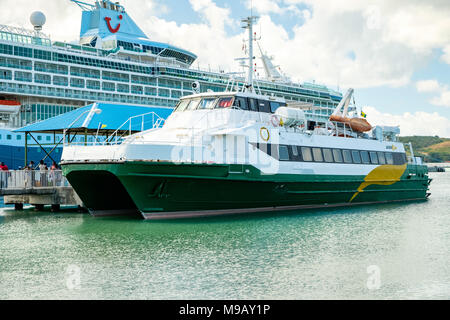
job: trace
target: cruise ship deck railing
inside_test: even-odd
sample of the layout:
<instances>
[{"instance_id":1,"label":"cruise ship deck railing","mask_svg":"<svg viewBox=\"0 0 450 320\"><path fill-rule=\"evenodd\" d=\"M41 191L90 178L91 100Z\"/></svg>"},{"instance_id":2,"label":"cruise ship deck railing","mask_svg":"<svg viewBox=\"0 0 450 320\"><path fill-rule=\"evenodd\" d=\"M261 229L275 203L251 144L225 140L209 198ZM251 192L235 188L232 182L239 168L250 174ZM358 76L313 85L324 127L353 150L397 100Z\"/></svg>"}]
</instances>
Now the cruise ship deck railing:
<instances>
[{"instance_id":1,"label":"cruise ship deck railing","mask_svg":"<svg viewBox=\"0 0 450 320\"><path fill-rule=\"evenodd\" d=\"M20 170L18 171L4 171L0 172L0 189L22 189L43 188L47 188L70 187L69 183L63 175L62 170Z\"/></svg>"}]
</instances>

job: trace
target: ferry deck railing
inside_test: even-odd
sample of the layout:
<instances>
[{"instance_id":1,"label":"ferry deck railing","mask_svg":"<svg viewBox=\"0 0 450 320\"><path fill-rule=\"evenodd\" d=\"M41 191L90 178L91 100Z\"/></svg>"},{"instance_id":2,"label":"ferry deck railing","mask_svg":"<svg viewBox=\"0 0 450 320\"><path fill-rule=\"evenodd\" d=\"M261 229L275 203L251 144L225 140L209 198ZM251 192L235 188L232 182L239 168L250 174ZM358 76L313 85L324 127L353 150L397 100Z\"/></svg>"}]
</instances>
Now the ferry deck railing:
<instances>
[{"instance_id":1,"label":"ferry deck railing","mask_svg":"<svg viewBox=\"0 0 450 320\"><path fill-rule=\"evenodd\" d=\"M61 170L19 170L17 171L0 171L0 189L4 190L13 189L17 189L22 190L38 188L49 188L70 187L68 180L64 176Z\"/></svg>"}]
</instances>

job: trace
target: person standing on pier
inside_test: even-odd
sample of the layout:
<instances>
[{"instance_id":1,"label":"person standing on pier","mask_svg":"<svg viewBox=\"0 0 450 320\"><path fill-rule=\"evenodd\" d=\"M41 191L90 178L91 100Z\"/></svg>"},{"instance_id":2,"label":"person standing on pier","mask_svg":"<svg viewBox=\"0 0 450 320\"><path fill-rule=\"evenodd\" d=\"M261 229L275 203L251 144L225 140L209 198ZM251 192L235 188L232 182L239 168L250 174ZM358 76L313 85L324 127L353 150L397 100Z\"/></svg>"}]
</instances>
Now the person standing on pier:
<instances>
[{"instance_id":1,"label":"person standing on pier","mask_svg":"<svg viewBox=\"0 0 450 320\"><path fill-rule=\"evenodd\" d=\"M1 162L0 165L0 189L5 188L7 188L8 184L7 185L8 179L8 173L7 173L9 170L8 166L3 162Z\"/></svg>"}]
</instances>

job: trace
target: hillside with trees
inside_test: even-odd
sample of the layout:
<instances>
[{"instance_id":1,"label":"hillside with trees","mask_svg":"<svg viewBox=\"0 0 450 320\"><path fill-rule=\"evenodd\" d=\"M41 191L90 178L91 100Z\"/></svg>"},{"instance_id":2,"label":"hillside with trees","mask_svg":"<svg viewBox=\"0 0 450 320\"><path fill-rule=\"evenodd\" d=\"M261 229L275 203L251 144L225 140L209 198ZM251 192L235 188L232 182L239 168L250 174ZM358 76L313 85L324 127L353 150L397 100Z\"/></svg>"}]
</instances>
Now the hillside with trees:
<instances>
[{"instance_id":1,"label":"hillside with trees","mask_svg":"<svg viewBox=\"0 0 450 320\"><path fill-rule=\"evenodd\" d=\"M446 162L450 161L450 139L446 138L441 138L437 136L411 136L407 137L400 137L400 141L406 144L410 142L412 143L414 149L415 155L423 157L426 162Z\"/></svg>"}]
</instances>

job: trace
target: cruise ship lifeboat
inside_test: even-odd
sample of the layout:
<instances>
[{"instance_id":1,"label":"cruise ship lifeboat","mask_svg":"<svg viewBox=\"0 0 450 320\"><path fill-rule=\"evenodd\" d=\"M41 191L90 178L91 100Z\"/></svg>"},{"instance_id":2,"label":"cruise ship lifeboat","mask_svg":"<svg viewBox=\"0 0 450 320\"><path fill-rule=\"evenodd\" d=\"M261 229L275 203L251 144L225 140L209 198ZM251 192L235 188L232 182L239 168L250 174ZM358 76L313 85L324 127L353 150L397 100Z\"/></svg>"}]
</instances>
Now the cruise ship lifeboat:
<instances>
[{"instance_id":1,"label":"cruise ship lifeboat","mask_svg":"<svg viewBox=\"0 0 450 320\"><path fill-rule=\"evenodd\" d=\"M333 115L330 117L330 121L335 122L345 123L346 124L355 132L363 133L372 130L372 126L370 124L366 119L356 118L349 118L336 115Z\"/></svg>"},{"instance_id":2,"label":"cruise ship lifeboat","mask_svg":"<svg viewBox=\"0 0 450 320\"><path fill-rule=\"evenodd\" d=\"M20 111L21 103L17 101L11 100L0 100L0 112L5 113L17 113Z\"/></svg>"}]
</instances>

